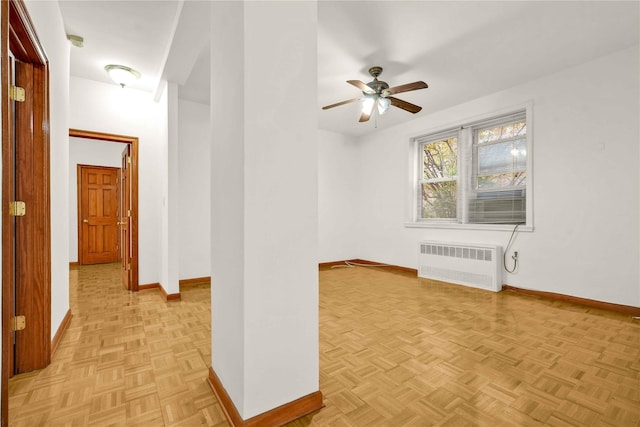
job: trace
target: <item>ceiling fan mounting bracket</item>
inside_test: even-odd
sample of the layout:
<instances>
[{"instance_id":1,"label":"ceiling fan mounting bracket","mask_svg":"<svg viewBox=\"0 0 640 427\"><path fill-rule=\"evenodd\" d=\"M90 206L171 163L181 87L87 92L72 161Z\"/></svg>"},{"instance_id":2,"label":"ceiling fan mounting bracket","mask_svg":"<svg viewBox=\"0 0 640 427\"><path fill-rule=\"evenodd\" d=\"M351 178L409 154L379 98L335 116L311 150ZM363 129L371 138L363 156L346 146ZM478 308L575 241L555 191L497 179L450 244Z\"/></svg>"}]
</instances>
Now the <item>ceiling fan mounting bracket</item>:
<instances>
[{"instance_id":1,"label":"ceiling fan mounting bracket","mask_svg":"<svg viewBox=\"0 0 640 427\"><path fill-rule=\"evenodd\" d=\"M389 88L389 86L386 82L377 80L377 77L383 72L383 68L379 66L374 66L369 69L369 74L375 79L365 85L372 89L379 97L383 91ZM362 91L366 96L367 92Z\"/></svg>"},{"instance_id":2,"label":"ceiling fan mounting bracket","mask_svg":"<svg viewBox=\"0 0 640 427\"><path fill-rule=\"evenodd\" d=\"M382 67L378 66L374 66L369 69L369 73L372 77L376 78L382 73L383 69Z\"/></svg>"}]
</instances>

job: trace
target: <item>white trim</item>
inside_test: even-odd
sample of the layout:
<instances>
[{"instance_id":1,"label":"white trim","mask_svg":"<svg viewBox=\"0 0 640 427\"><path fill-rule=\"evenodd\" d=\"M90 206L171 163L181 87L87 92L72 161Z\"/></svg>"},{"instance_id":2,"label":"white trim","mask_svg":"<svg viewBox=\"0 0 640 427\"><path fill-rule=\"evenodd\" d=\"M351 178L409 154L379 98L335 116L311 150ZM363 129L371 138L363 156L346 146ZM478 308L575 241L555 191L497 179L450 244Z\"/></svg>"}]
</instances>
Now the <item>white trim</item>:
<instances>
[{"instance_id":1,"label":"white trim","mask_svg":"<svg viewBox=\"0 0 640 427\"><path fill-rule=\"evenodd\" d=\"M417 217L418 201L417 199L419 183L419 179L418 179L421 168L419 163L420 159L418 155L418 146L421 144L414 138L408 137L409 144L407 144L408 152L406 157L408 160L408 165L407 184L404 191L409 191L405 198L406 202L405 218L405 222L415 221Z\"/></svg>"},{"instance_id":2,"label":"white trim","mask_svg":"<svg viewBox=\"0 0 640 427\"><path fill-rule=\"evenodd\" d=\"M431 133L415 137L412 138L420 144L426 144L443 140L453 137L457 137L462 127L458 126L453 128L448 129L435 133Z\"/></svg>"},{"instance_id":3,"label":"white trim","mask_svg":"<svg viewBox=\"0 0 640 427\"><path fill-rule=\"evenodd\" d=\"M489 116L487 118L478 120L472 123L468 123L462 126L462 128L471 128L475 131L488 129L500 124L506 123L510 121L516 121L525 118L526 112L526 106L524 106L518 110L514 110L512 114L497 114L493 117Z\"/></svg>"},{"instance_id":4,"label":"white trim","mask_svg":"<svg viewBox=\"0 0 640 427\"><path fill-rule=\"evenodd\" d=\"M534 192L533 185L533 134L534 130L532 125L533 121L533 100L526 104L526 117L525 117L527 129L526 140L526 148L527 152L526 159L526 190L527 194L526 201L526 223L524 228L529 227L533 229L534 224L533 205L533 196Z\"/></svg>"},{"instance_id":5,"label":"white trim","mask_svg":"<svg viewBox=\"0 0 640 427\"><path fill-rule=\"evenodd\" d=\"M445 177L438 178L424 179L420 179L418 180L418 184L427 184L445 182L457 181L459 176L455 175L457 176Z\"/></svg>"},{"instance_id":6,"label":"white trim","mask_svg":"<svg viewBox=\"0 0 640 427\"><path fill-rule=\"evenodd\" d=\"M417 140L425 136L433 134L434 135L451 131L462 128L461 122L469 124L479 122L483 120L489 120L501 116L506 116L517 111L526 110L527 118L527 127L530 124L529 119L531 110L533 106L533 100L529 100L518 104L492 111L491 113L479 114L451 122L447 124L424 129L424 130L416 132L412 132L408 137L409 140ZM527 130L529 135L529 127Z\"/></svg>"},{"instance_id":7,"label":"white trim","mask_svg":"<svg viewBox=\"0 0 640 427\"><path fill-rule=\"evenodd\" d=\"M446 229L482 230L495 231L513 231L515 224L474 224L476 223L463 224L456 222L439 221L422 222L408 222L404 224L404 227L409 228L421 228ZM534 232L534 226L524 225L518 225L518 231L529 232Z\"/></svg>"}]
</instances>

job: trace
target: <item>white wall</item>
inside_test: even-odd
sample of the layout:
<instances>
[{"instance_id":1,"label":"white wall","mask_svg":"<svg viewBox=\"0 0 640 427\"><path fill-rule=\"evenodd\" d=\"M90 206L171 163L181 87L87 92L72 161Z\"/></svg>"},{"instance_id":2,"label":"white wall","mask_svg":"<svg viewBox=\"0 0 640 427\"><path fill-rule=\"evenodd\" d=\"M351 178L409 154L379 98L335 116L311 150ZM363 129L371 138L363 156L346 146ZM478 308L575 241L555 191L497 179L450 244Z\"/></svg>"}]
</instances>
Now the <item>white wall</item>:
<instances>
[{"instance_id":1,"label":"white wall","mask_svg":"<svg viewBox=\"0 0 640 427\"><path fill-rule=\"evenodd\" d=\"M68 203L68 172L69 84L69 64L70 46L67 40L59 8L57 2L26 1L26 5L32 21L49 60L50 81L56 83L50 85L50 174L51 248L51 333L53 338L69 308L68 282L69 278L68 261L69 242L67 213Z\"/></svg>"},{"instance_id":2,"label":"white wall","mask_svg":"<svg viewBox=\"0 0 640 427\"><path fill-rule=\"evenodd\" d=\"M340 134L323 130L318 130L318 210L319 262L328 262L358 258L359 213L360 195L358 190L361 165L360 161L359 144L354 138Z\"/></svg>"},{"instance_id":3,"label":"white wall","mask_svg":"<svg viewBox=\"0 0 640 427\"><path fill-rule=\"evenodd\" d=\"M211 226L212 310L212 366L244 420L319 390L317 249L318 218L316 73L317 69L317 5L313 2L212 2L211 91L212 156L211 177L212 191Z\"/></svg>"},{"instance_id":4,"label":"white wall","mask_svg":"<svg viewBox=\"0 0 640 427\"><path fill-rule=\"evenodd\" d=\"M139 143L139 284L160 282L161 262L161 251L162 175L166 170L166 164L162 164L162 153L167 147L167 109L166 96L159 102L154 102L151 93L88 80L71 76L70 85L70 104L69 127L79 129L138 137ZM67 178L65 169L65 187Z\"/></svg>"},{"instance_id":5,"label":"white wall","mask_svg":"<svg viewBox=\"0 0 640 427\"><path fill-rule=\"evenodd\" d=\"M359 258L416 268L418 241L426 239L465 242L485 242L506 246L510 233L497 231L405 228L407 198L411 196L409 181L409 138L441 127L533 100L533 174L534 232L520 232L512 249L519 250L520 268L516 274L504 274L503 282L514 286L633 306L640 306L639 235L640 178L639 173L639 87L638 50L637 46L607 56L480 99L416 119L402 126L374 132L359 140L360 172L343 185L353 187L353 197L360 201L357 215L361 227L357 235ZM334 247L334 259L344 259L344 254ZM350 147L342 150L346 156L352 156ZM332 259L332 254L323 252L324 259Z\"/></svg>"},{"instance_id":6,"label":"white wall","mask_svg":"<svg viewBox=\"0 0 640 427\"><path fill-rule=\"evenodd\" d=\"M294 2L267 1L263 2L246 2L245 11L245 154L245 316L245 374L246 397L243 416L255 415L319 390L318 333L318 259L317 104L317 5L315 1Z\"/></svg>"},{"instance_id":7,"label":"white wall","mask_svg":"<svg viewBox=\"0 0 640 427\"><path fill-rule=\"evenodd\" d=\"M211 210L210 137L210 111L209 106L179 99L179 156L178 160L179 186L179 279L187 279L211 276L210 265L211 260L210 240L211 236L210 227Z\"/></svg>"},{"instance_id":8,"label":"white wall","mask_svg":"<svg viewBox=\"0 0 640 427\"><path fill-rule=\"evenodd\" d=\"M68 217L69 235L69 262L78 262L78 229L77 216L78 212L77 181L77 165L89 165L98 166L121 167L121 154L127 144L92 140L83 138L69 137L69 213Z\"/></svg>"},{"instance_id":9,"label":"white wall","mask_svg":"<svg viewBox=\"0 0 640 427\"><path fill-rule=\"evenodd\" d=\"M244 15L243 2L211 2L211 9L211 168L211 265L212 367L239 412L245 402L244 343L245 314L244 309L244 243L242 238L244 234L244 168L239 166L244 160L244 144L238 142L243 141L244 87L243 77Z\"/></svg>"},{"instance_id":10,"label":"white wall","mask_svg":"<svg viewBox=\"0 0 640 427\"><path fill-rule=\"evenodd\" d=\"M162 150L160 167L164 170L161 178L162 192L161 235L161 275L160 283L168 295L179 293L179 255L178 194L179 190L178 163L179 132L178 101L178 84L169 81L162 95L166 99L167 111L167 143Z\"/></svg>"}]
</instances>

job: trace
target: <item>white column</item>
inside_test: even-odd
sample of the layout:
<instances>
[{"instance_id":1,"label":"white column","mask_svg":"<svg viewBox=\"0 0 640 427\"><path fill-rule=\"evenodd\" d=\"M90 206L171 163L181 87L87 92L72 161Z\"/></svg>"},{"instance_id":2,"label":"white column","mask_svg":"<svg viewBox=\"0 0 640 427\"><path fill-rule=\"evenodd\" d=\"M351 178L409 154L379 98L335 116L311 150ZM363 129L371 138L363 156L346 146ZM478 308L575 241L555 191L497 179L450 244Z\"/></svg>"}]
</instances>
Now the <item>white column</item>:
<instances>
[{"instance_id":1,"label":"white column","mask_svg":"<svg viewBox=\"0 0 640 427\"><path fill-rule=\"evenodd\" d=\"M179 220L178 216L179 208L179 183L178 179L179 175L178 149L179 139L179 125L178 84L169 82L166 87L168 123L167 128L166 171L163 177L162 236L162 274L161 285L168 294L179 294Z\"/></svg>"},{"instance_id":2,"label":"white column","mask_svg":"<svg viewBox=\"0 0 640 427\"><path fill-rule=\"evenodd\" d=\"M316 58L317 6L315 2L212 2L212 74L211 78L212 158L212 367L244 420L317 391L319 387L318 369L317 174L317 75Z\"/></svg>"}]
</instances>

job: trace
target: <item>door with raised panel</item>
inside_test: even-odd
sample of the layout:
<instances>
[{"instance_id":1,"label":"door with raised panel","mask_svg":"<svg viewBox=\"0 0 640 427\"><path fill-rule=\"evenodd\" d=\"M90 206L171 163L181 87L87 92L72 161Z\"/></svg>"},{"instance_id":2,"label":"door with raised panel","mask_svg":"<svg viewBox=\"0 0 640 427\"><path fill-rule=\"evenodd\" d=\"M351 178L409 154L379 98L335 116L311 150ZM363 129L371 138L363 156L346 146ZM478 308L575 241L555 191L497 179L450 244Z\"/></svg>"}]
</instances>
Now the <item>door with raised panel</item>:
<instances>
[{"instance_id":1,"label":"door with raised panel","mask_svg":"<svg viewBox=\"0 0 640 427\"><path fill-rule=\"evenodd\" d=\"M116 262L119 260L119 234L118 230L119 216L119 168L100 167L94 166L78 165L79 187L79 260L81 264L92 264Z\"/></svg>"}]
</instances>

